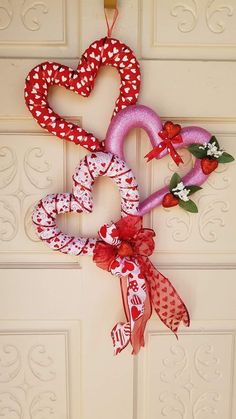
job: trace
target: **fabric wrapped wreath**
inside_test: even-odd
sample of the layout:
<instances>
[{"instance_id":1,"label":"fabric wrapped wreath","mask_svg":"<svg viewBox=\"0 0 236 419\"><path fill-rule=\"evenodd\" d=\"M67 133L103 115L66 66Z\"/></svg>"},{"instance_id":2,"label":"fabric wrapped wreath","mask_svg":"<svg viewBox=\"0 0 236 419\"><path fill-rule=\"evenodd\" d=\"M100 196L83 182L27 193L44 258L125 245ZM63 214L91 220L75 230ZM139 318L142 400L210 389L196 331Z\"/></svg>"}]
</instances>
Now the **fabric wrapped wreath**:
<instances>
[{"instance_id":1,"label":"fabric wrapped wreath","mask_svg":"<svg viewBox=\"0 0 236 419\"><path fill-rule=\"evenodd\" d=\"M94 41L83 53L79 63L77 69L70 68L60 63L48 61L39 64L30 71L26 78L25 89L25 102L33 117L41 127L59 138L78 144L91 151L98 151L103 150L103 143L91 133L88 132L80 126L64 119L51 108L48 101L49 90L51 86L60 86L84 97L88 97L93 90L96 78L99 71L102 66L111 66L117 69L120 76L120 90L112 116L116 115L120 110L125 108L130 105L135 104L138 98L140 87L140 69L139 64L133 52L128 46L116 39L107 37Z\"/></svg>"},{"instance_id":2,"label":"fabric wrapped wreath","mask_svg":"<svg viewBox=\"0 0 236 419\"><path fill-rule=\"evenodd\" d=\"M33 213L33 221L37 229L37 234L51 249L69 254L80 255L92 255L97 266L110 272L114 275L120 277L122 297L127 321L116 324L111 333L115 354L120 352L131 342L133 349L133 354L137 354L141 346L144 346L144 333L146 324L151 315L153 307L164 324L176 334L181 320L187 327L189 323L189 316L185 305L168 279L158 272L149 259L154 249L154 230L142 228L142 217L138 215L139 197L137 182L131 170L124 161L112 153L98 152L89 155L82 159L73 176L73 193L51 194L40 200ZM92 212L93 207L92 196L92 186L95 179L100 176L109 176L117 185L121 195L121 211L122 217L118 222L102 226L99 231L99 238L89 238L69 236L61 231L55 222L58 214L73 212L79 213L84 212Z\"/></svg>"}]
</instances>

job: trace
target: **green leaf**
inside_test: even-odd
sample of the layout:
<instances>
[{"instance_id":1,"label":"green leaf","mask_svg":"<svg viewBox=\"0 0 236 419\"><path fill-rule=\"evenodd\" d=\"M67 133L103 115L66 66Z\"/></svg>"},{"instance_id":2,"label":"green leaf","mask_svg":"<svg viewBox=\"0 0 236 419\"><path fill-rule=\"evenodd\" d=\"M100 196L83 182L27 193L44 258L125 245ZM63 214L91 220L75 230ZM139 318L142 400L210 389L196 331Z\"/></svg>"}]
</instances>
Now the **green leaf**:
<instances>
[{"instance_id":1,"label":"green leaf","mask_svg":"<svg viewBox=\"0 0 236 419\"><path fill-rule=\"evenodd\" d=\"M209 143L213 144L214 142L215 144L218 150L219 148L220 150L220 146L215 136L212 136L210 140L209 139Z\"/></svg>"},{"instance_id":2,"label":"green leaf","mask_svg":"<svg viewBox=\"0 0 236 419\"><path fill-rule=\"evenodd\" d=\"M193 213L197 213L198 211L198 209L195 203L191 200L184 202L186 201L180 200L179 201L179 206L183 209L189 212Z\"/></svg>"},{"instance_id":3,"label":"green leaf","mask_svg":"<svg viewBox=\"0 0 236 419\"><path fill-rule=\"evenodd\" d=\"M176 188L177 184L181 182L182 181L180 176L176 173L174 173L170 181L169 189L171 192L173 188Z\"/></svg>"},{"instance_id":4,"label":"green leaf","mask_svg":"<svg viewBox=\"0 0 236 419\"><path fill-rule=\"evenodd\" d=\"M223 154L216 160L220 163L227 163L231 162L235 160L233 156L225 152L223 152Z\"/></svg>"},{"instance_id":5,"label":"green leaf","mask_svg":"<svg viewBox=\"0 0 236 419\"><path fill-rule=\"evenodd\" d=\"M186 187L186 189L190 190L189 195L191 195L196 192L202 189L200 186L192 185L189 186L188 184Z\"/></svg>"},{"instance_id":6,"label":"green leaf","mask_svg":"<svg viewBox=\"0 0 236 419\"><path fill-rule=\"evenodd\" d=\"M188 149L196 158L201 159L207 156L207 150L205 149L200 149L199 147L203 146L201 145L203 144L192 144L188 146Z\"/></svg>"}]
</instances>

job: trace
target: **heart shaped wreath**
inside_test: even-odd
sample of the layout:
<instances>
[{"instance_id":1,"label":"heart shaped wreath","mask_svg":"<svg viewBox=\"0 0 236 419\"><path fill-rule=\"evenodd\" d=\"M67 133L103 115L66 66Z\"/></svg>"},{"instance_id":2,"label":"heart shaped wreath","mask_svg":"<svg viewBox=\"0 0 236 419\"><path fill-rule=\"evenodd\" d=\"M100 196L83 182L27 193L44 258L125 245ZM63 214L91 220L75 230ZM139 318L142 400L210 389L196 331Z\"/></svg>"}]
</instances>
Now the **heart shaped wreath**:
<instances>
[{"instance_id":1,"label":"heart shaped wreath","mask_svg":"<svg viewBox=\"0 0 236 419\"><path fill-rule=\"evenodd\" d=\"M120 90L120 94L116 102L113 116L122 109L129 105L136 103L140 88L140 69L139 64L130 48L116 39L106 37L92 43L83 54L76 70L70 68L59 63L46 61L38 65L31 70L26 78L25 91L25 101L28 108L34 118L40 126L58 137L81 145L85 148L91 151L101 151L103 147L99 140L92 134L87 132L82 128L75 124L68 122L53 111L48 102L48 92L50 87L54 85L61 86L85 97L88 97L93 89L96 77L101 66L110 66L114 67L118 70L121 79Z\"/></svg>"},{"instance_id":2,"label":"heart shaped wreath","mask_svg":"<svg viewBox=\"0 0 236 419\"><path fill-rule=\"evenodd\" d=\"M52 249L64 253L76 255L93 255L93 259L99 268L104 269L121 278L121 287L127 321L126 323L118 323L112 330L112 338L116 355L131 342L134 354L138 353L140 346L144 346L144 333L146 322L150 318L153 306L163 323L176 333L180 322L183 321L185 325L189 326L189 316L186 308L178 294L167 278L157 271L148 258L154 250L154 230L142 228L142 217L138 215L139 198L138 185L132 172L124 161L112 153L97 152L89 155L82 159L73 176L73 193L55 194L48 195L39 202L33 213L33 221L36 226L39 237ZM63 213L74 212L91 212L93 207L92 200L92 186L95 179L100 176L107 176L115 182L119 189L121 197L121 221L100 227L99 239L69 236L63 233L56 224L56 216Z\"/></svg>"},{"instance_id":3,"label":"heart shaped wreath","mask_svg":"<svg viewBox=\"0 0 236 419\"><path fill-rule=\"evenodd\" d=\"M130 341L135 355L144 344L144 333L146 324L151 315L153 307L164 324L176 334L180 323L189 326L189 315L186 307L175 289L167 278L157 271L149 259L154 249L154 231L143 227L142 216L158 206L171 207L177 205L190 212L197 212L197 207L189 197L201 188L202 184L219 163L227 163L234 160L232 156L221 149L216 138L207 131L198 127L182 127L169 121L163 125L158 115L148 107L136 104L140 87L140 75L139 64L130 48L116 40L109 37L93 42L83 55L76 71L57 63L45 62L35 67L26 78L25 101L33 116L41 126L57 136L83 146L92 152L81 161L73 176L73 193L51 194L41 199L33 212L33 220L38 236L53 250L75 255L90 255L99 268L107 270L113 275L120 277L122 297L127 322L117 323L111 332L115 354L121 352ZM49 87L54 84L62 86L84 96L88 96L93 88L96 76L101 65L111 65L117 68L121 77L120 94L117 100L110 125L104 142L100 142L93 134L88 133L82 128L63 119L50 108L47 98ZM148 161L161 158L169 153L177 165L183 162L177 150L186 146L196 159L193 169L182 180L176 172L168 185L157 191L140 203L137 183L131 169L126 165L123 149L125 137L131 128L143 128L147 133L153 148L146 156ZM98 238L90 238L69 236L61 231L57 225L56 218L58 214L73 212L93 212L92 186L95 179L100 176L109 176L119 188L121 199L121 218L118 222L104 225L99 230Z\"/></svg>"}]
</instances>

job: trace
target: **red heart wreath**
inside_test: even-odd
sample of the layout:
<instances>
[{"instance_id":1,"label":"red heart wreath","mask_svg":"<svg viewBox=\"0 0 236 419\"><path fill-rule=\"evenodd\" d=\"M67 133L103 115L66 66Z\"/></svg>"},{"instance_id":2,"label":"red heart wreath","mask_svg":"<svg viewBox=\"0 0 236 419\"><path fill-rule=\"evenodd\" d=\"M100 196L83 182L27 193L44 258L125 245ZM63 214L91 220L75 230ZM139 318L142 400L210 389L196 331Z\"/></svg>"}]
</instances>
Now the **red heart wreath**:
<instances>
[{"instance_id":1,"label":"red heart wreath","mask_svg":"<svg viewBox=\"0 0 236 419\"><path fill-rule=\"evenodd\" d=\"M106 37L92 43L84 53L76 70L74 70L62 64L47 61L40 64L31 70L26 79L25 92L25 101L28 108L40 126L56 136L81 145L85 148L91 151L98 151L103 149L101 142L92 134L77 125L67 121L61 117L51 109L48 103L48 95L49 87L53 85L62 86L83 96L88 97L93 89L95 79L101 66L109 65L118 69L121 79L120 94L116 102L113 116L122 109L132 104L136 104L140 88L140 69L139 64L130 48L118 40Z\"/></svg>"}]
</instances>

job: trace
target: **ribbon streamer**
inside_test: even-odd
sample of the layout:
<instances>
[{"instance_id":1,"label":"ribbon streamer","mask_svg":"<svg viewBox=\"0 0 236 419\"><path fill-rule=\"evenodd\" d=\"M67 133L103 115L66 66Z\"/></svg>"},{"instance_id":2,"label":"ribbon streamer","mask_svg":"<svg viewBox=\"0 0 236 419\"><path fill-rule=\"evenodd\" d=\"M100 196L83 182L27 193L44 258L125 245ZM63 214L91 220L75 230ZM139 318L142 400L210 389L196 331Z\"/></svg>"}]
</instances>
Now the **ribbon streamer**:
<instances>
[{"instance_id":1,"label":"ribbon streamer","mask_svg":"<svg viewBox=\"0 0 236 419\"><path fill-rule=\"evenodd\" d=\"M133 354L137 354L141 346L144 346L144 333L146 324L152 313L152 306L162 322L176 334L180 323L183 322L185 326L189 326L189 315L186 306L169 280L156 269L149 259L149 256L153 253L155 232L150 229L146 229L142 227L142 217L132 215L123 218L114 224L101 226L99 233L101 240L96 243L93 259L97 266L110 272L114 275L120 277L121 290L125 314L127 321L116 324L111 333L115 354L121 352L130 342L133 348Z\"/></svg>"}]
</instances>

